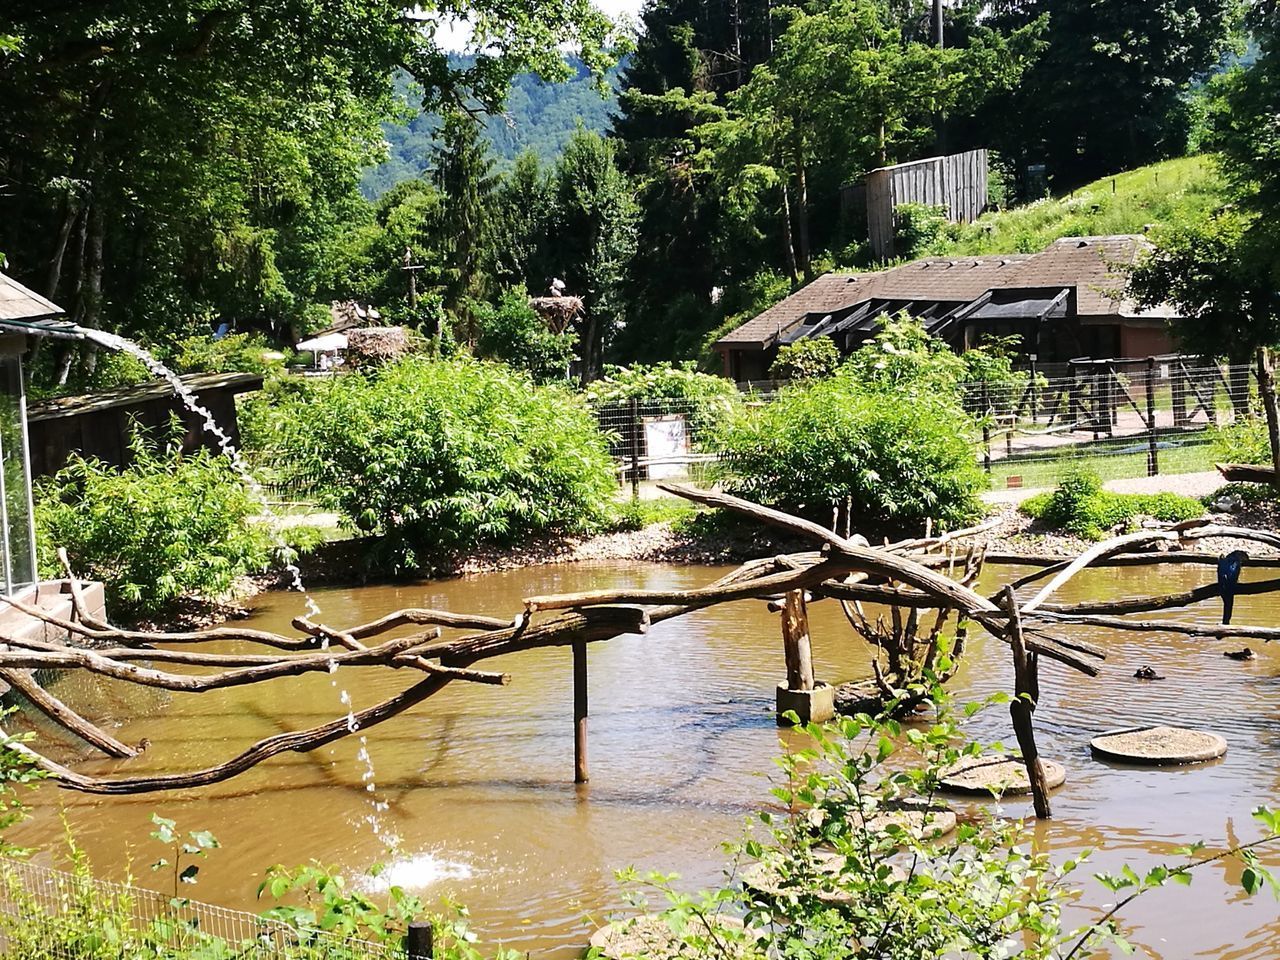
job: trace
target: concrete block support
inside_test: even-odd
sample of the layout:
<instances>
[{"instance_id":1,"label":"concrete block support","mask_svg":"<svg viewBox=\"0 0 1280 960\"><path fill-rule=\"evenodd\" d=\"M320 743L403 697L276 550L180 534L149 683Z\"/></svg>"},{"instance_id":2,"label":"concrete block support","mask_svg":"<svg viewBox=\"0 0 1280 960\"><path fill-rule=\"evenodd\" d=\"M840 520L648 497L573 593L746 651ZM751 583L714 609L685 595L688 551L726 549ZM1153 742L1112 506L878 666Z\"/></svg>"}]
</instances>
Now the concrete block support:
<instances>
[{"instance_id":1,"label":"concrete block support","mask_svg":"<svg viewBox=\"0 0 1280 960\"><path fill-rule=\"evenodd\" d=\"M797 690L789 689L786 683L778 683L776 690L776 701L777 721L780 726L790 725L790 721L783 716L790 710L798 716L801 723L825 722L835 717L835 687L828 683L817 681L812 690Z\"/></svg>"}]
</instances>

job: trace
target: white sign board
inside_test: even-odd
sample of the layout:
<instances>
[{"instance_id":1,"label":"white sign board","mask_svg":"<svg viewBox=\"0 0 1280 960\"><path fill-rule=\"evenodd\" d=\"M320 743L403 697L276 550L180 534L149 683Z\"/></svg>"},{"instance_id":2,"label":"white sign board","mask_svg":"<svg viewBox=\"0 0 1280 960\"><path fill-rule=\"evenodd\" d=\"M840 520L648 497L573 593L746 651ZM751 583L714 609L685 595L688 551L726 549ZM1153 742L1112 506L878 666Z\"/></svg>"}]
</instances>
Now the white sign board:
<instances>
[{"instance_id":1,"label":"white sign board","mask_svg":"<svg viewBox=\"0 0 1280 960\"><path fill-rule=\"evenodd\" d=\"M690 446L685 417L679 414L644 418L644 427L648 463L648 478L655 480L684 476L686 471L684 459L690 451Z\"/></svg>"}]
</instances>

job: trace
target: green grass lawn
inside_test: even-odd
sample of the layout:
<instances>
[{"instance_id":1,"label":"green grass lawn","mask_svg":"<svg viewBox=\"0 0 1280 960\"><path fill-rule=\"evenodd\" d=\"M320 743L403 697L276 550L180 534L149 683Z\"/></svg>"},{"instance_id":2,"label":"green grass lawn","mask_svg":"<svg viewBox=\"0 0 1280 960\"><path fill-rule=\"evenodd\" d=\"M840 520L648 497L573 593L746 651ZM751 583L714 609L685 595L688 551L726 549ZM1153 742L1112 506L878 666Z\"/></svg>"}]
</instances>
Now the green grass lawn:
<instances>
[{"instance_id":1,"label":"green grass lawn","mask_svg":"<svg viewBox=\"0 0 1280 960\"><path fill-rule=\"evenodd\" d=\"M1194 217L1209 212L1226 202L1225 187L1212 156L1197 156L1166 161L1098 180L1066 196L1047 199L1011 210L988 214L972 224L960 226L945 252L960 255L976 255L996 253L1039 252L1056 239L1067 236L1141 234L1149 224L1157 227L1183 217Z\"/></svg>"},{"instance_id":2,"label":"green grass lawn","mask_svg":"<svg viewBox=\"0 0 1280 960\"><path fill-rule=\"evenodd\" d=\"M1102 452L1096 447L1082 447L1037 456L994 461L991 470L992 490L1007 489L1009 476L1021 477L1023 489L1052 488L1064 473L1072 469L1084 468L1095 473L1104 480L1123 479L1147 476L1147 452L1118 454ZM1208 442L1157 450L1160 474L1196 473L1213 469L1212 447ZM1135 446L1144 440L1138 437L1125 444L1126 448Z\"/></svg>"}]
</instances>

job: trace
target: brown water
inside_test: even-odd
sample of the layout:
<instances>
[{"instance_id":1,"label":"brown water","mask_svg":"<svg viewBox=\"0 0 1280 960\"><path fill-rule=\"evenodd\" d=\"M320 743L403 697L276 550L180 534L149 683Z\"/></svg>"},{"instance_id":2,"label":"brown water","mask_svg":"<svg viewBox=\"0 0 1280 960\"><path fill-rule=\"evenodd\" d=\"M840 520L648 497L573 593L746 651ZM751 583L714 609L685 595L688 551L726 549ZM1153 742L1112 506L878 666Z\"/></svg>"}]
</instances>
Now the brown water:
<instances>
[{"instance_id":1,"label":"brown water","mask_svg":"<svg viewBox=\"0 0 1280 960\"><path fill-rule=\"evenodd\" d=\"M499 662L515 679L506 689L458 684L369 734L378 799L390 805L382 821L403 839L394 879L433 901L447 894L467 904L482 938L558 960L578 954L590 922L620 904L613 872L624 866L679 872L690 889L718 883L724 863L719 842L741 836L746 815L768 801L769 777L783 741L771 714L772 687L783 672L777 619L756 602L709 610L590 648L590 785L573 785L570 652L534 650ZM1046 663L1036 724L1042 753L1067 765L1069 782L1053 795L1054 821L1038 828L1038 839L1060 852L1096 848L1096 870L1174 860L1173 848L1201 838L1212 845L1259 836L1248 811L1259 803L1280 804L1280 652L1254 642L1259 658L1243 664L1222 657L1229 643L1082 630L1110 651L1103 677L1093 680ZM146 866L162 852L147 837L151 812L175 819L183 829L210 829L224 845L206 863L195 897L256 910L256 883L266 865L320 860L353 875L387 856L367 821L372 811L354 738L318 752L281 756L230 782L188 792L100 799L44 786L36 794L36 816L12 836L28 845L55 846L61 810L101 872L112 872L131 859L142 884L157 883ZM329 676L311 676L194 696L145 693L107 681L66 680L58 691L73 704L93 704L91 715L130 716L119 732L126 741L149 737L152 747L134 762L85 762L83 770L98 773L189 769L225 759L259 738L345 714ZM524 596L602 587L688 587L709 582L724 572L715 568L615 564L536 568L419 585L316 591L327 623L357 623L406 605L512 616ZM1132 933L1149 957L1271 958L1280 956L1280 907L1265 895L1247 902L1238 892L1238 867L1214 865L1200 871L1192 887L1155 892L1125 911ZM1221 732L1231 745L1224 760L1187 769L1135 770L1092 761L1087 740L1098 731L1150 721L1171 721ZM839 681L866 674L868 656L832 603L811 608L818 676ZM1206 569L1096 572L1074 584L1065 598L1179 591L1208 579ZM982 636L974 641L952 690L962 699L1010 688L1007 646ZM405 671L343 669L335 677L360 706L388 695L416 679ZM258 604L251 625L284 630L303 605L297 594L270 594ZM974 737L1013 741L1005 710L996 708L973 722ZM1277 623L1267 599L1246 597L1237 601L1238 622ZM1106 904L1108 895L1081 873L1087 904ZM1130 677L1144 663L1169 678L1144 684ZM1010 567L988 571L986 588L1013 576ZM1005 811L1021 817L1027 806L1008 802Z\"/></svg>"}]
</instances>

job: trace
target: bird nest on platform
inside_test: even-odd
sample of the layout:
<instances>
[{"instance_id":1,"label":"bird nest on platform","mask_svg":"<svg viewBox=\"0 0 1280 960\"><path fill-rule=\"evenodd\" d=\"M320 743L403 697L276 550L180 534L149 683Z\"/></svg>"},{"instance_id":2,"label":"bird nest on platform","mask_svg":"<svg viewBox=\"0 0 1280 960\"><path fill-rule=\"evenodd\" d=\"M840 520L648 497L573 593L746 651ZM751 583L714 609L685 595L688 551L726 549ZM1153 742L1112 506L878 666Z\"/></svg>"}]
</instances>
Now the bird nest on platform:
<instances>
[{"instance_id":1,"label":"bird nest on platform","mask_svg":"<svg viewBox=\"0 0 1280 960\"><path fill-rule=\"evenodd\" d=\"M563 333L571 324L584 314L585 308L582 298L575 296L544 296L530 298L529 305L542 319L552 333L557 334Z\"/></svg>"},{"instance_id":2,"label":"bird nest on platform","mask_svg":"<svg viewBox=\"0 0 1280 960\"><path fill-rule=\"evenodd\" d=\"M346 351L346 358L353 366L374 365L396 360L412 351L412 341L406 329L400 326L374 327L353 329L346 332L348 343Z\"/></svg>"}]
</instances>

